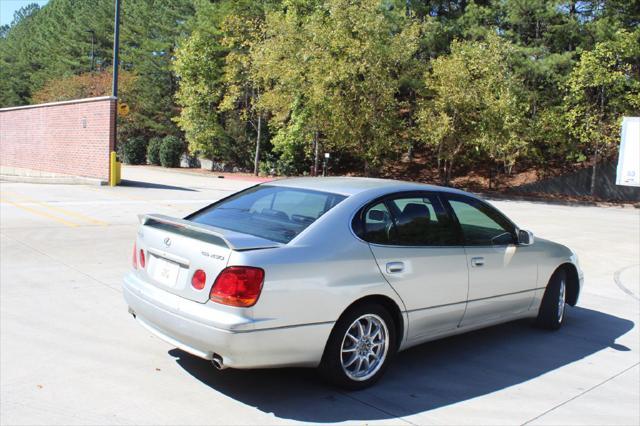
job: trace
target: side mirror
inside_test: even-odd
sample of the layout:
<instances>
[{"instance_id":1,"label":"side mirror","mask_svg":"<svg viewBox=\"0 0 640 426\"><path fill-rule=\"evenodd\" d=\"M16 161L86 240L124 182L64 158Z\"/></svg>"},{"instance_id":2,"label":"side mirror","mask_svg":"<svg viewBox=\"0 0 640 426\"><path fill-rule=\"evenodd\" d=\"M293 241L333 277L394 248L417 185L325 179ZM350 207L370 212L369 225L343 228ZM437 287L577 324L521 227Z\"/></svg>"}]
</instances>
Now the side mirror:
<instances>
[{"instance_id":1,"label":"side mirror","mask_svg":"<svg viewBox=\"0 0 640 426\"><path fill-rule=\"evenodd\" d=\"M370 210L368 214L368 218L373 221L383 221L385 218L385 214L383 211L379 210Z\"/></svg>"},{"instance_id":2,"label":"side mirror","mask_svg":"<svg viewBox=\"0 0 640 426\"><path fill-rule=\"evenodd\" d=\"M532 232L527 230L519 230L518 233L518 243L521 245L532 245L534 242L534 236Z\"/></svg>"}]
</instances>

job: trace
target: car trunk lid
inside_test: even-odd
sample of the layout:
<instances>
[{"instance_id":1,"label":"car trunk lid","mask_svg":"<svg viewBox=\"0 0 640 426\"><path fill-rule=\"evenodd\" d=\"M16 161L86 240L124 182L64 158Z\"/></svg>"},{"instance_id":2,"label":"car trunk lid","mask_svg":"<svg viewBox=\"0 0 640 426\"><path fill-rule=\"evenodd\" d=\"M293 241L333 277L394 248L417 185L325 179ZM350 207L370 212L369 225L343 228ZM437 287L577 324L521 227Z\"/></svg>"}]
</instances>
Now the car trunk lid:
<instances>
[{"instance_id":1,"label":"car trunk lid","mask_svg":"<svg viewBox=\"0 0 640 426\"><path fill-rule=\"evenodd\" d=\"M226 267L232 250L243 251L278 247L283 244L254 236L163 215L149 214L140 216L141 225L138 234L137 249L145 252L145 267L138 270L152 284L167 291L190 300L205 303L209 298L209 292L218 274ZM190 285L193 275L199 269L206 273L206 286L199 290Z\"/></svg>"}]
</instances>

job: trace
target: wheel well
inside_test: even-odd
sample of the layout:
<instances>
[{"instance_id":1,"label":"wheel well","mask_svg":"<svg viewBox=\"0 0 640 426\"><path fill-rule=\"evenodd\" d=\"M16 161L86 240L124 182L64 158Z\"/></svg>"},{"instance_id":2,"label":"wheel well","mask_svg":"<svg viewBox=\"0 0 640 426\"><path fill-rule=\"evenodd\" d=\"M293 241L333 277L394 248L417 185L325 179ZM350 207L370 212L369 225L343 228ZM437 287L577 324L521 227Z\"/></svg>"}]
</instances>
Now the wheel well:
<instances>
[{"instance_id":1,"label":"wheel well","mask_svg":"<svg viewBox=\"0 0 640 426\"><path fill-rule=\"evenodd\" d=\"M566 273L567 283L567 288L566 303L572 306L575 306L577 302L579 294L579 278L576 266L570 263L566 263L559 266L557 270L563 269Z\"/></svg>"},{"instance_id":2,"label":"wheel well","mask_svg":"<svg viewBox=\"0 0 640 426\"><path fill-rule=\"evenodd\" d=\"M400 309L396 303L389 297L382 295L370 295L357 300L347 307L342 314L341 318L350 310L357 306L370 303L377 304L385 308L391 315L394 321L395 329L397 338L396 339L396 350L400 345L403 339L404 333L404 320Z\"/></svg>"}]
</instances>

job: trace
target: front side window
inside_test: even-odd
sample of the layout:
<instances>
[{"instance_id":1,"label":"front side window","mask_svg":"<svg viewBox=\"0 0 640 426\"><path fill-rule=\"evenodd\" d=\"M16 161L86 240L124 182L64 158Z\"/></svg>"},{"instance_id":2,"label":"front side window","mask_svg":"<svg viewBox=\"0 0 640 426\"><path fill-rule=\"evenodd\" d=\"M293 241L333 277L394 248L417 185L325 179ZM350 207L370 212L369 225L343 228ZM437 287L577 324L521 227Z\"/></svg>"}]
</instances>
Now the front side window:
<instances>
[{"instance_id":1,"label":"front side window","mask_svg":"<svg viewBox=\"0 0 640 426\"><path fill-rule=\"evenodd\" d=\"M505 245L514 243L513 226L495 210L480 201L466 197L452 197L447 200L457 218L463 233L465 244L470 245Z\"/></svg>"},{"instance_id":2,"label":"front side window","mask_svg":"<svg viewBox=\"0 0 640 426\"><path fill-rule=\"evenodd\" d=\"M325 213L347 197L342 195L310 190L264 185L259 185L240 192L210 206L187 217L187 220L233 231L249 234L277 242L287 243L300 233Z\"/></svg>"},{"instance_id":3,"label":"front side window","mask_svg":"<svg viewBox=\"0 0 640 426\"><path fill-rule=\"evenodd\" d=\"M455 245L457 241L456 230L436 195L423 193L406 196L399 195L395 197L391 197L367 208L362 212L361 217L363 225L359 236L366 241L379 244L403 246L440 246Z\"/></svg>"}]
</instances>

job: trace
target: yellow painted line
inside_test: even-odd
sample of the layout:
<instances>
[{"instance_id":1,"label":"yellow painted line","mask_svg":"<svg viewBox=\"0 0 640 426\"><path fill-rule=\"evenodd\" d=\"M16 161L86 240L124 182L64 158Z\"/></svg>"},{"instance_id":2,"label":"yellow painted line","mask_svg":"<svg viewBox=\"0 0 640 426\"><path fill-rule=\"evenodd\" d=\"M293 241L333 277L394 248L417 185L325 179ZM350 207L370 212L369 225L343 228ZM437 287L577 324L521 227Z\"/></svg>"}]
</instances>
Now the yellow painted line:
<instances>
[{"instance_id":1,"label":"yellow painted line","mask_svg":"<svg viewBox=\"0 0 640 426\"><path fill-rule=\"evenodd\" d=\"M3 190L4 193L9 193L9 195L19 198L24 201L29 202L40 205L46 209L49 209L67 215L72 216L85 221L95 224L103 226L108 225L108 223L85 215L83 214L68 210L39 201L23 195L14 193L10 191Z\"/></svg>"},{"instance_id":2,"label":"yellow painted line","mask_svg":"<svg viewBox=\"0 0 640 426\"><path fill-rule=\"evenodd\" d=\"M70 227L75 227L80 226L75 223L49 214L44 212L39 211L23 205L19 203L8 200L4 198L0 198L1 202L9 204L19 209L21 209L31 213L37 215L47 218Z\"/></svg>"}]
</instances>

